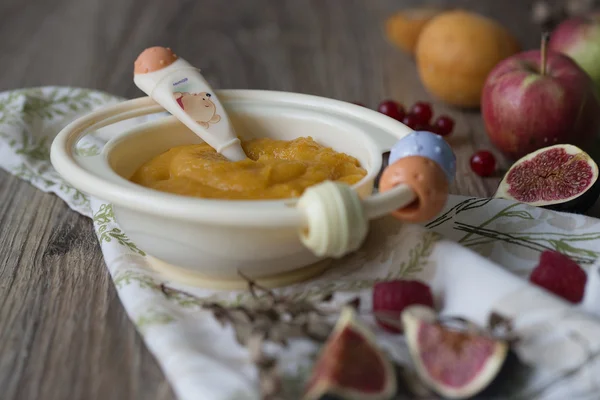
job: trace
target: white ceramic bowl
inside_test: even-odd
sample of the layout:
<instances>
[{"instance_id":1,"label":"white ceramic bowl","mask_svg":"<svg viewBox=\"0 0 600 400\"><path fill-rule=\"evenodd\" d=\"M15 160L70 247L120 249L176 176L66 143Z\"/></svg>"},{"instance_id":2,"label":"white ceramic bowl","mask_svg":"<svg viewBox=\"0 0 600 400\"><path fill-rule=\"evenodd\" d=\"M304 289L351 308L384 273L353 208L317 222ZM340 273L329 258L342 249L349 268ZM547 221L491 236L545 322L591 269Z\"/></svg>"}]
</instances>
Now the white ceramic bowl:
<instances>
[{"instance_id":1,"label":"white ceramic bowl","mask_svg":"<svg viewBox=\"0 0 600 400\"><path fill-rule=\"evenodd\" d=\"M141 164L174 146L202 141L172 116L145 123L123 133L109 141L99 156L81 157L74 154L73 148L80 138L99 128L124 119L162 111L150 98L140 98L103 109L75 121L60 132L52 145L51 160L56 169L67 181L80 190L112 204L117 222L132 241L141 249L162 262L215 279L237 279L239 271L256 278L285 273L314 263L326 257L317 255L303 244L299 234L306 225L306 218L296 206L297 199L258 201L200 199L160 192L134 184L127 180ZM352 187L361 198L366 218L370 219L385 215L407 200L406 190L392 190L383 194L372 194L374 181L381 167L381 153L389 149L395 141L411 132L408 127L377 112L349 103L308 95L280 92L245 90L227 90L216 92L226 108L238 135L243 138L270 137L289 140L302 136L312 136L317 142L356 157L368 172L366 177Z\"/></svg>"}]
</instances>

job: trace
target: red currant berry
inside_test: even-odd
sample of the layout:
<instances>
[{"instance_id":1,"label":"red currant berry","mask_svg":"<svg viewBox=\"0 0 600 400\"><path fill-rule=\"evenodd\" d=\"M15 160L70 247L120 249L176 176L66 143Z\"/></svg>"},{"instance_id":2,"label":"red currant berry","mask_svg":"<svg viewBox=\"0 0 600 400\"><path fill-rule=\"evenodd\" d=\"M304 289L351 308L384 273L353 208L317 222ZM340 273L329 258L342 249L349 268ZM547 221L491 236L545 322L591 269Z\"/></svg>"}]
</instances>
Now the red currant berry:
<instances>
[{"instance_id":1,"label":"red currant berry","mask_svg":"<svg viewBox=\"0 0 600 400\"><path fill-rule=\"evenodd\" d=\"M478 175L484 177L492 175L495 171L496 167L496 161L494 156L491 152L484 150L480 150L473 154L470 160L470 166L473 171Z\"/></svg>"},{"instance_id":2,"label":"red currant berry","mask_svg":"<svg viewBox=\"0 0 600 400\"><path fill-rule=\"evenodd\" d=\"M430 104L426 102L417 102L410 108L409 114L413 115L417 118L420 123L425 124L429 124L433 114L432 108Z\"/></svg>"},{"instance_id":3,"label":"red currant berry","mask_svg":"<svg viewBox=\"0 0 600 400\"><path fill-rule=\"evenodd\" d=\"M400 104L392 100L387 100L380 103L378 107L378 111L383 114L395 119L401 122L405 116L405 112L404 107Z\"/></svg>"},{"instance_id":4,"label":"red currant berry","mask_svg":"<svg viewBox=\"0 0 600 400\"><path fill-rule=\"evenodd\" d=\"M438 117L435 121L433 125L435 129L435 133L436 133L442 136L447 136L451 134L453 130L455 123L452 118L448 116L443 115Z\"/></svg>"},{"instance_id":5,"label":"red currant berry","mask_svg":"<svg viewBox=\"0 0 600 400\"><path fill-rule=\"evenodd\" d=\"M414 115L410 114L408 114L403 118L402 122L410 128L414 130L418 129L417 128L420 124L418 120Z\"/></svg>"}]
</instances>

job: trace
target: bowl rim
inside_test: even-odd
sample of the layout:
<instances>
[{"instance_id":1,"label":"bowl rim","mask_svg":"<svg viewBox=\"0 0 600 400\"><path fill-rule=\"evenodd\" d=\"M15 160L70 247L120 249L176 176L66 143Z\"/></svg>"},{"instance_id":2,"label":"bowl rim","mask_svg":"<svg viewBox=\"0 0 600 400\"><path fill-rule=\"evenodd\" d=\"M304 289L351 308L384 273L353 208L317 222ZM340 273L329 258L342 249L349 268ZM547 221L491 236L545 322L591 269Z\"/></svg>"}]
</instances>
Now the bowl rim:
<instances>
[{"instance_id":1,"label":"bowl rim","mask_svg":"<svg viewBox=\"0 0 600 400\"><path fill-rule=\"evenodd\" d=\"M78 163L73 152L73 145L86 134L92 132L97 125L107 121L119 110L119 106L128 103L139 111L133 110L134 116L163 112L165 110L147 96L110 106L105 107L76 120L61 130L54 140L51 147L51 160L54 167L69 183L86 193L121 207L158 216L180 219L190 222L198 222L219 225L258 226L300 226L304 219L304 214L294 207L299 198L264 200L231 200L205 199L162 192L135 184L122 177L109 167L112 172L121 179L121 183L111 182L96 176ZM323 113L331 112L375 126L399 138L411 132L410 128L391 118L362 106L323 97L298 93L263 90L228 89L216 91L223 103L232 102L260 102L267 107L269 103L301 106L303 108L312 108ZM124 130L115 138L110 140L107 145L120 138L137 133L159 124L172 124L175 117L169 116L155 120L146 122ZM364 128L357 128L366 138L370 138L375 148L381 151L375 140L370 137ZM393 194L393 189L385 194L371 195L369 199L379 196L387 197L383 201L388 203ZM107 164L106 154L103 150L101 154ZM354 185L364 184L366 177ZM368 171L367 177L371 174L376 171Z\"/></svg>"}]
</instances>

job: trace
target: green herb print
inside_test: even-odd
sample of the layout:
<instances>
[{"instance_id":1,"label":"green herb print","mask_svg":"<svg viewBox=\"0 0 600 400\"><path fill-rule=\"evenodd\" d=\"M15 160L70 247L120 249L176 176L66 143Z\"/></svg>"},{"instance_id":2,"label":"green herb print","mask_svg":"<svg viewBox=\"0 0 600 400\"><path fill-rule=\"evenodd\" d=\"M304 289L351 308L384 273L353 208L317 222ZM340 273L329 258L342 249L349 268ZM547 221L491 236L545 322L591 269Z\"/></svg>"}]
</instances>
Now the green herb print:
<instances>
[{"instance_id":1,"label":"green herb print","mask_svg":"<svg viewBox=\"0 0 600 400\"><path fill-rule=\"evenodd\" d=\"M591 241L600 239L600 232L583 233L555 232L550 231L532 232L521 229L517 226L517 221L533 221L537 219L531 214L538 209L519 203L513 203L480 224L476 225L458 221L453 221L453 229L464 232L464 236L458 240L458 243L466 247L475 248L487 245L492 245L496 242L502 242L540 252L547 250L555 250L567 255L580 264L591 264L600 256L600 252L584 248L578 245L585 244ZM492 227L500 223L504 224L501 231ZM465 210L457 208L455 215Z\"/></svg>"},{"instance_id":2,"label":"green herb print","mask_svg":"<svg viewBox=\"0 0 600 400\"><path fill-rule=\"evenodd\" d=\"M72 113L79 113L88 111L94 107L115 101L114 97L104 93L87 89L55 87L42 90L41 88L30 88L8 92L5 96L0 96L0 123L13 123L23 118L29 120L36 118L47 120L51 120Z\"/></svg>"},{"instance_id":3,"label":"green herb print","mask_svg":"<svg viewBox=\"0 0 600 400\"><path fill-rule=\"evenodd\" d=\"M307 284L301 284L292 289L286 290L285 295L287 299L298 301L302 300L313 301L324 297L323 296L337 292L354 293L358 294L360 291L372 288L375 283L382 280L388 280L413 277L423 270L433 250L435 245L443 236L435 232L429 231L423 234L418 242L411 248L407 250L408 255L408 259L392 267L386 276L374 277L371 279L337 279L333 278L326 281L318 281ZM246 293L239 293L233 301L227 304L235 303L242 304L251 298L250 294ZM340 265L334 268L344 269L344 265ZM394 242L389 245L395 245Z\"/></svg>"},{"instance_id":4,"label":"green herb print","mask_svg":"<svg viewBox=\"0 0 600 400\"><path fill-rule=\"evenodd\" d=\"M42 137L38 140L32 139L32 136L23 133L22 140L19 146L14 145L16 154L21 154L31 159L40 161L44 161L49 160L50 155L49 152L49 137Z\"/></svg>"},{"instance_id":5,"label":"green herb print","mask_svg":"<svg viewBox=\"0 0 600 400\"><path fill-rule=\"evenodd\" d=\"M394 275L389 277L390 279L405 278L409 278L421 272L425 266L436 242L438 242L442 237L441 235L435 232L428 232L423 235L421 242L411 249L409 251L409 260L401 263L398 272Z\"/></svg>"},{"instance_id":6,"label":"green herb print","mask_svg":"<svg viewBox=\"0 0 600 400\"><path fill-rule=\"evenodd\" d=\"M39 184L45 188L49 188L56 183L51 180L47 179L43 174L35 170L24 163L22 163L15 167L12 171L14 175L22 179L30 182Z\"/></svg>"},{"instance_id":7,"label":"green herb print","mask_svg":"<svg viewBox=\"0 0 600 400\"><path fill-rule=\"evenodd\" d=\"M41 90L31 89L26 89L24 90L7 92L5 96L0 97L0 124L12 125L19 121L22 108L22 102L17 101L28 94L42 94Z\"/></svg>"},{"instance_id":8,"label":"green herb print","mask_svg":"<svg viewBox=\"0 0 600 400\"><path fill-rule=\"evenodd\" d=\"M160 291L161 285L154 278L147 274L130 270L129 269L125 269L120 271L115 275L114 279L114 283L118 290L135 282L142 288L151 289L158 291Z\"/></svg>"},{"instance_id":9,"label":"green herb print","mask_svg":"<svg viewBox=\"0 0 600 400\"><path fill-rule=\"evenodd\" d=\"M493 199L485 198L487 199L475 198L469 198L457 204L449 210L432 221L427 224L426 228L432 229L437 227L449 221L452 221L456 216L462 212L486 206Z\"/></svg>"},{"instance_id":10,"label":"green herb print","mask_svg":"<svg viewBox=\"0 0 600 400\"><path fill-rule=\"evenodd\" d=\"M147 254L137 247L116 225L113 209L111 204L102 204L93 217L94 224L96 228L96 232L99 238L100 242L110 242L114 239L121 245L138 254L144 256Z\"/></svg>"},{"instance_id":11,"label":"green herb print","mask_svg":"<svg viewBox=\"0 0 600 400\"><path fill-rule=\"evenodd\" d=\"M555 250L567 255L579 264L592 264L600 256L600 252L578 247L576 243L600 239L600 232L581 234L567 234L552 232L501 232L491 229L487 229L482 226L476 226L460 223L456 223L455 229L468 233L463 239L467 237L471 239L458 242L467 247L472 247L490 242L501 241L540 252L547 250Z\"/></svg>"},{"instance_id":12,"label":"green herb print","mask_svg":"<svg viewBox=\"0 0 600 400\"><path fill-rule=\"evenodd\" d=\"M175 321L174 317L168 313L155 310L149 310L139 315L135 320L135 324L139 330L144 334L150 326L156 326L165 325Z\"/></svg>"},{"instance_id":13,"label":"green herb print","mask_svg":"<svg viewBox=\"0 0 600 400\"><path fill-rule=\"evenodd\" d=\"M0 125L16 128L9 134L6 130L0 131L0 136L7 138L9 144L17 154L22 154L33 160L45 161L49 160L49 146L51 139L48 135L54 136L57 132L42 132L42 135L35 135L29 130L36 120L47 123L59 118L72 118L90 111L95 107L116 100L109 95L85 89L75 89L56 88L44 91L37 89L27 89L10 92L5 97L0 96Z\"/></svg>"},{"instance_id":14,"label":"green herb print","mask_svg":"<svg viewBox=\"0 0 600 400\"><path fill-rule=\"evenodd\" d=\"M89 216L89 197L69 184L52 168L49 158L50 144L59 130L69 122L87 113L98 106L118 101L119 99L103 93L86 89L51 87L49 88L32 88L0 93L0 138L4 139L0 145L7 145L13 153L20 158L18 163L2 165L9 171L47 192L54 192L67 201L79 211ZM75 153L86 155L93 155L99 153L99 147L87 144L80 147Z\"/></svg>"},{"instance_id":15,"label":"green herb print","mask_svg":"<svg viewBox=\"0 0 600 400\"><path fill-rule=\"evenodd\" d=\"M69 196L71 203L77 206L89 206L89 198L82 192L76 189L67 183L53 170L49 168L47 164L39 164L35 167L31 167L25 163L22 163L12 168L11 172L18 177L33 184L37 185L46 191L51 189L55 189Z\"/></svg>"}]
</instances>

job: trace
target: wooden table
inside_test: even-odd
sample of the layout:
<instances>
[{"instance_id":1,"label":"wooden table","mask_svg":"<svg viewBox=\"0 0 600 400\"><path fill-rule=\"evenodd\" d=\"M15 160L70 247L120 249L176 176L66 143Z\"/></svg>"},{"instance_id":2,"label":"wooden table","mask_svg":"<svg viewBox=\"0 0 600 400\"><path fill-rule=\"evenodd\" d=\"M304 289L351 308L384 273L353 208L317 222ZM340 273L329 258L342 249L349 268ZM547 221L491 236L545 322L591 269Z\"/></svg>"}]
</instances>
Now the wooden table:
<instances>
[{"instance_id":1,"label":"wooden table","mask_svg":"<svg viewBox=\"0 0 600 400\"><path fill-rule=\"evenodd\" d=\"M1 0L0 9L0 90L46 85L65 85L95 88L126 97L143 95L132 83L133 60L143 48L154 45L170 46L195 65L199 65L215 88L245 88L295 91L350 101L360 101L374 108L383 98L393 98L408 105L419 100L433 101L436 113L448 113L457 120L457 129L451 142L457 152L459 173L451 192L485 197L493 192L499 178L482 180L470 172L467 161L474 150L489 147L479 113L458 111L436 102L423 90L412 60L387 43L382 34L382 21L395 10L424 3L418 0L223 0L189 1L59 0ZM171 399L175 397L152 355L148 352L121 305L104 264L90 221L74 212L54 195L46 194L0 170L0 398L5 400L22 399ZM497 18L517 36L525 48L534 48L539 41L539 30L530 23L530 1L451 0L425 3L463 6Z\"/></svg>"}]
</instances>

